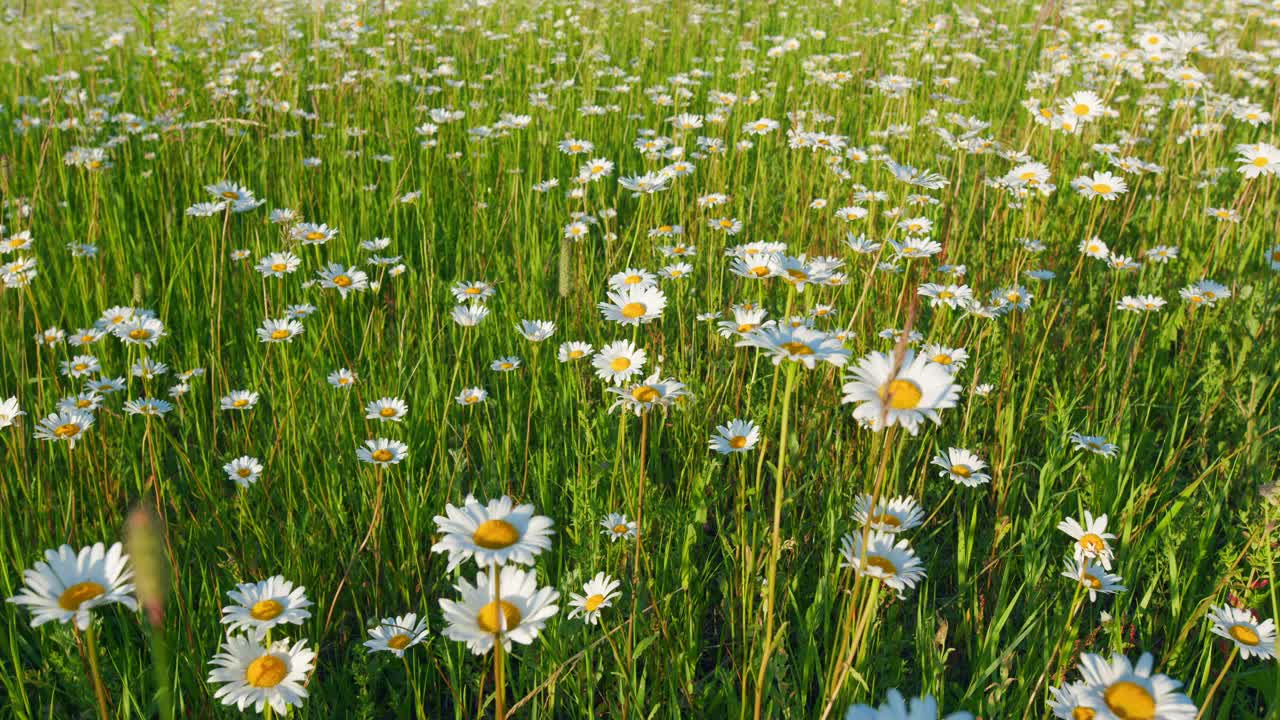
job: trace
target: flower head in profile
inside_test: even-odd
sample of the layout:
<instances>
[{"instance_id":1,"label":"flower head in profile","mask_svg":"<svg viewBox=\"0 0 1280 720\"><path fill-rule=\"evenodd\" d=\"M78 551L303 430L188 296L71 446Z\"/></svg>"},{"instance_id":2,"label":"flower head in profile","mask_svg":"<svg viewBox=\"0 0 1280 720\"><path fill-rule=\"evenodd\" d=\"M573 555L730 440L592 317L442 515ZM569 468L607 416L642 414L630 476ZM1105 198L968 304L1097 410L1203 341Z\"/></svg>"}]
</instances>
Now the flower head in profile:
<instances>
[{"instance_id":1,"label":"flower head in profile","mask_svg":"<svg viewBox=\"0 0 1280 720\"><path fill-rule=\"evenodd\" d=\"M521 335L531 342L540 342L544 341L552 336L556 329L556 325L553 321L535 320L521 320L517 327Z\"/></svg>"},{"instance_id":2,"label":"flower head in profile","mask_svg":"<svg viewBox=\"0 0 1280 720\"><path fill-rule=\"evenodd\" d=\"M17 418L26 414L25 412L21 410L16 396L0 401L0 429L7 428L14 424Z\"/></svg>"},{"instance_id":3,"label":"flower head in profile","mask_svg":"<svg viewBox=\"0 0 1280 720\"><path fill-rule=\"evenodd\" d=\"M1102 436L1090 436L1075 432L1069 434L1069 438L1076 450L1084 450L1109 458L1115 456L1118 450L1118 446L1108 442L1106 438Z\"/></svg>"},{"instance_id":4,"label":"flower head in profile","mask_svg":"<svg viewBox=\"0 0 1280 720\"><path fill-rule=\"evenodd\" d=\"M268 704L279 715L284 716L290 707L300 707L307 694L305 683L314 666L317 653L307 648L305 639L294 643L286 639L278 640L263 648L259 641L242 635L228 636L209 664L213 666L207 681L211 684L222 684L213 695L227 705L234 705L242 711L251 706L260 714Z\"/></svg>"},{"instance_id":5,"label":"flower head in profile","mask_svg":"<svg viewBox=\"0 0 1280 720\"><path fill-rule=\"evenodd\" d=\"M23 586L17 594L7 599L9 603L25 607L32 613L31 627L37 627L49 621L64 623L73 621L81 631L89 628L92 610L118 602L131 610L137 610L132 579L133 571L120 543L115 543L108 549L101 542L77 551L67 544L55 550L46 550L43 559L23 573Z\"/></svg>"},{"instance_id":6,"label":"flower head in profile","mask_svg":"<svg viewBox=\"0 0 1280 720\"><path fill-rule=\"evenodd\" d=\"M484 654L494 647L496 639L500 638L505 649L509 650L512 642L528 645L536 639L548 620L558 612L559 593L551 587L538 588L535 574L507 564L498 574L498 589L492 586L489 570L481 569L473 584L463 578L453 587L462 597L457 601L443 599L439 601L447 624L442 633L445 637L466 644L473 654Z\"/></svg>"},{"instance_id":7,"label":"flower head in profile","mask_svg":"<svg viewBox=\"0 0 1280 720\"><path fill-rule=\"evenodd\" d=\"M1260 623L1251 611L1225 606L1212 607L1207 616L1211 623L1211 632L1230 641L1244 659L1254 658L1275 660L1277 656L1277 634L1274 620L1270 618Z\"/></svg>"},{"instance_id":8,"label":"flower head in profile","mask_svg":"<svg viewBox=\"0 0 1280 720\"><path fill-rule=\"evenodd\" d=\"M446 505L444 516L435 516L434 521L444 537L432 546L432 552L447 552L449 557L448 569L452 570L469 559L474 559L481 568L511 563L532 565L535 556L550 548L554 522L550 518L536 514L533 504L518 505L507 495L482 504L473 496L468 495L462 506Z\"/></svg>"},{"instance_id":9,"label":"flower head in profile","mask_svg":"<svg viewBox=\"0 0 1280 720\"><path fill-rule=\"evenodd\" d=\"M1101 565L1088 561L1078 561L1071 559L1066 559L1066 570L1060 575L1076 581L1088 594L1091 602L1096 602L1098 594L1108 595L1126 591L1126 587L1121 584L1123 580L1120 576L1109 573Z\"/></svg>"},{"instance_id":10,"label":"flower head in profile","mask_svg":"<svg viewBox=\"0 0 1280 720\"><path fill-rule=\"evenodd\" d=\"M1237 161L1239 165L1238 171L1247 179L1253 179L1261 176L1274 175L1280 172L1280 148L1267 143L1257 143L1255 144L1243 144L1235 146L1235 150L1239 155Z\"/></svg>"},{"instance_id":11,"label":"flower head in profile","mask_svg":"<svg viewBox=\"0 0 1280 720\"><path fill-rule=\"evenodd\" d=\"M64 410L47 416L38 422L34 435L36 439L67 442L69 447L74 448L76 443L93 423L95 419L91 413L80 410Z\"/></svg>"},{"instance_id":12,"label":"flower head in profile","mask_svg":"<svg viewBox=\"0 0 1280 720\"><path fill-rule=\"evenodd\" d=\"M837 367L843 367L851 353L831 334L802 325L797 327L787 324L759 327L747 333L736 345L742 347L755 347L767 353L776 366L786 360L802 363L807 369L813 370L818 362L827 362Z\"/></svg>"},{"instance_id":13,"label":"flower head in profile","mask_svg":"<svg viewBox=\"0 0 1280 720\"><path fill-rule=\"evenodd\" d=\"M925 567L905 539L899 539L893 534L875 531L865 532L859 530L842 536L840 552L841 566L853 569L856 574L863 575L879 581L900 594L910 588L925 577Z\"/></svg>"},{"instance_id":14,"label":"flower head in profile","mask_svg":"<svg viewBox=\"0 0 1280 720\"><path fill-rule=\"evenodd\" d=\"M641 382L627 386L606 388L607 392L619 396L609 408L610 412L619 408L639 415L655 408L667 409L689 395L684 384L672 378L662 378L658 370Z\"/></svg>"},{"instance_id":15,"label":"flower head in profile","mask_svg":"<svg viewBox=\"0 0 1280 720\"><path fill-rule=\"evenodd\" d=\"M370 638L362 644L372 653L385 651L401 658L406 650L424 641L428 635L428 629L425 617L420 620L414 612L401 616L383 618L378 624L369 630Z\"/></svg>"},{"instance_id":16,"label":"flower head in profile","mask_svg":"<svg viewBox=\"0 0 1280 720\"><path fill-rule=\"evenodd\" d=\"M710 438L709 443L710 449L721 454L743 453L748 452L756 447L760 438L759 428L750 420L734 419L724 425L717 426L715 435Z\"/></svg>"},{"instance_id":17,"label":"flower head in profile","mask_svg":"<svg viewBox=\"0 0 1280 720\"><path fill-rule=\"evenodd\" d=\"M352 292L367 290L369 286L368 277L366 273L353 267L348 268L336 263L332 263L316 273L322 288L337 289L343 300Z\"/></svg>"},{"instance_id":18,"label":"flower head in profile","mask_svg":"<svg viewBox=\"0 0 1280 720\"><path fill-rule=\"evenodd\" d=\"M850 706L844 716L844 720L972 720L972 714L963 711L951 713L941 717L937 702L930 694L907 701L899 690L893 689L888 692L887 702L877 708L867 705L858 705Z\"/></svg>"},{"instance_id":19,"label":"flower head in profile","mask_svg":"<svg viewBox=\"0 0 1280 720\"><path fill-rule=\"evenodd\" d=\"M932 459L932 464L942 469L938 474L942 477L951 479L955 483L971 487L976 487L990 481L990 475L985 472L987 465L979 456L968 450L954 447L949 449L945 455L939 454Z\"/></svg>"},{"instance_id":20,"label":"flower head in profile","mask_svg":"<svg viewBox=\"0 0 1280 720\"><path fill-rule=\"evenodd\" d=\"M924 522L924 512L915 499L909 496L901 496L890 499L880 498L873 502L871 494L860 494L855 501L854 518L860 527L869 525L872 530L892 534L903 532L919 526Z\"/></svg>"},{"instance_id":21,"label":"flower head in profile","mask_svg":"<svg viewBox=\"0 0 1280 720\"><path fill-rule=\"evenodd\" d=\"M376 438L365 441L364 446L357 448L357 458L363 462L377 466L386 466L398 464L406 458L408 453L408 446L402 442L383 438Z\"/></svg>"}]
</instances>

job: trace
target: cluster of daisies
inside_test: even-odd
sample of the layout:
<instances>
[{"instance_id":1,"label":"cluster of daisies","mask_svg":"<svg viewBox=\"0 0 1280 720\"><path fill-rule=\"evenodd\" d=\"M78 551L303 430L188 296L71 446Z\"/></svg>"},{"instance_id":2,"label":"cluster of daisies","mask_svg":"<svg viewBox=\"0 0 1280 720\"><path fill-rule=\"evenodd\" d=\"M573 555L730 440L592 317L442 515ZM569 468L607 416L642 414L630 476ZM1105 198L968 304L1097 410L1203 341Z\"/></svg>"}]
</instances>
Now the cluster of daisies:
<instances>
[{"instance_id":1,"label":"cluster of daisies","mask_svg":"<svg viewBox=\"0 0 1280 720\"><path fill-rule=\"evenodd\" d=\"M454 586L459 598L439 600L446 624L443 636L465 644L476 655L487 653L498 644L509 651L513 642L530 645L559 610L560 593L552 587L540 587L532 566L537 556L550 548L554 522L535 513L533 505L517 505L507 495L484 504L469 495L461 506L450 505L435 520L442 536L431 551L447 554L449 573L471 560L480 568L473 581L463 576ZM312 602L303 588L278 575L259 582L240 583L227 594L231 602L221 610L226 636L210 663L209 684L216 687L214 696L225 704L262 713L268 707L279 715L303 703L318 654L305 639L294 641L282 636L284 631L309 619ZM76 551L68 545L45 553L45 558L24 574L24 588L8 601L31 610L33 628L50 621L73 622L80 632L92 629L92 612L116 603L137 611L132 568L120 542L107 549L100 543ZM413 612L383 618L369 630L368 652L390 652L399 657L429 637L427 619ZM600 572L583 585L581 594L570 593L570 617L594 625L620 595L620 582ZM636 523L613 513L602 520L603 532L614 541L636 537Z\"/></svg>"},{"instance_id":2,"label":"cluster of daisies","mask_svg":"<svg viewBox=\"0 0 1280 720\"><path fill-rule=\"evenodd\" d=\"M169 365L153 358L150 353L167 334L166 326L152 310L138 307L117 306L106 309L91 325L68 333L59 327L48 327L35 336L36 344L52 352L60 348L72 348L56 364L59 374L79 385L80 391L58 399L55 410L41 418L35 425L33 434L36 439L66 444L71 449L84 438L95 422L96 415L110 396L125 391L137 391L139 396L123 401L121 408L126 415L159 419L174 410L176 401L191 391L191 382L205 373L203 368L195 367L174 374L175 380L167 389L168 400L155 397L160 379L171 372ZM127 375L115 376L108 372L102 360L92 352L93 345L113 337L136 359L130 362ZM25 415L14 396L0 404L0 428L12 425L18 417Z\"/></svg>"}]
</instances>

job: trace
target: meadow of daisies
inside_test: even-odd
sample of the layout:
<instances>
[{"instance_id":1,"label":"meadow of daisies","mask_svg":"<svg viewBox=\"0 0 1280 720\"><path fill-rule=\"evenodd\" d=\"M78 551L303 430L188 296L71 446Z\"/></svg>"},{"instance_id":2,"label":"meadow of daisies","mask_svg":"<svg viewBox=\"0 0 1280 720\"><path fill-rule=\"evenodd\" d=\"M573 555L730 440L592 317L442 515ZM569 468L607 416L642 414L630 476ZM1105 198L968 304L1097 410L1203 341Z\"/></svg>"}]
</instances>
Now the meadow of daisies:
<instances>
[{"instance_id":1,"label":"meadow of daisies","mask_svg":"<svg viewBox=\"0 0 1280 720\"><path fill-rule=\"evenodd\" d=\"M0 45L0 598L0 718L672 718L1242 720L1280 717L1276 627L1280 441L1280 281L1279 8L1256 0L974 2L837 0L678 0L145 2L9 3Z\"/></svg>"}]
</instances>

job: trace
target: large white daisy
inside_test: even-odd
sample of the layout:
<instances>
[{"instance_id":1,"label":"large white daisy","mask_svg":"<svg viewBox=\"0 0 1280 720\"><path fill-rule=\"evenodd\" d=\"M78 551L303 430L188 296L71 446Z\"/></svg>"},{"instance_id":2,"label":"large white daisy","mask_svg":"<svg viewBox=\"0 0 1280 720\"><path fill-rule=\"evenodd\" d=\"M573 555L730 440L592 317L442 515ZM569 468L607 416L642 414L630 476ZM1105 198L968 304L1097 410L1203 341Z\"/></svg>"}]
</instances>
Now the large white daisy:
<instances>
[{"instance_id":1,"label":"large white daisy","mask_svg":"<svg viewBox=\"0 0 1280 720\"><path fill-rule=\"evenodd\" d=\"M133 573L121 544L116 542L108 549L100 542L76 552L69 544L45 552L45 559L24 572L24 587L7 602L26 607L32 614L32 628L53 620L65 623L74 620L80 630L87 630L91 621L90 610L117 602L136 612L137 604L133 596L134 586L130 581Z\"/></svg>"},{"instance_id":2,"label":"large white daisy","mask_svg":"<svg viewBox=\"0 0 1280 720\"><path fill-rule=\"evenodd\" d=\"M450 639L465 643L474 654L483 654L493 648L496 637L501 636L504 649L509 650L512 641L527 645L532 643L544 626L546 621L557 613L559 593L551 587L537 588L535 573L523 571L511 564L502 568L498 576L498 591L501 595L495 597L490 575L483 570L478 574L474 585L462 578L454 587L462 595L458 602L445 599L439 601L448 624L442 634Z\"/></svg>"},{"instance_id":3,"label":"large white daisy","mask_svg":"<svg viewBox=\"0 0 1280 720\"><path fill-rule=\"evenodd\" d=\"M939 410L954 407L959 397L960 386L953 382L951 373L943 366L932 362L924 355L916 356L913 350L907 350L895 374L893 356L887 353L871 352L860 360L849 382L844 385L842 403L859 403L853 414L856 419L877 431L886 426L900 424L913 435L917 434L920 422L926 419L940 425Z\"/></svg>"},{"instance_id":4,"label":"large white daisy","mask_svg":"<svg viewBox=\"0 0 1280 720\"><path fill-rule=\"evenodd\" d=\"M228 637L210 663L215 668L209 672L208 682L212 684L222 683L213 696L227 705L234 705L242 711L251 704L260 714L268 703L277 715L284 715L290 706L300 706L307 695L305 684L308 675L314 666L316 653L306 648L305 639L292 644L288 639L278 640L265 648L248 636L237 635Z\"/></svg>"},{"instance_id":5,"label":"large white daisy","mask_svg":"<svg viewBox=\"0 0 1280 720\"><path fill-rule=\"evenodd\" d=\"M468 559L473 557L481 568L512 563L532 565L535 556L550 548L553 522L550 518L536 514L532 504L516 505L508 495L492 500L484 506L469 494L461 507L446 505L446 516L436 516L434 520L444 537L432 546L432 552L447 552L449 556L448 570L452 570Z\"/></svg>"},{"instance_id":6,"label":"large white daisy","mask_svg":"<svg viewBox=\"0 0 1280 720\"><path fill-rule=\"evenodd\" d=\"M1158 718L1162 720L1194 720L1198 708L1186 695L1176 691L1183 684L1163 674L1153 673L1154 662L1151 653L1143 653L1136 665L1132 665L1126 657L1119 655L1108 661L1097 655L1085 653L1080 657L1080 673L1086 685L1091 707L1095 710L1094 720L1130 720L1134 718Z\"/></svg>"}]
</instances>

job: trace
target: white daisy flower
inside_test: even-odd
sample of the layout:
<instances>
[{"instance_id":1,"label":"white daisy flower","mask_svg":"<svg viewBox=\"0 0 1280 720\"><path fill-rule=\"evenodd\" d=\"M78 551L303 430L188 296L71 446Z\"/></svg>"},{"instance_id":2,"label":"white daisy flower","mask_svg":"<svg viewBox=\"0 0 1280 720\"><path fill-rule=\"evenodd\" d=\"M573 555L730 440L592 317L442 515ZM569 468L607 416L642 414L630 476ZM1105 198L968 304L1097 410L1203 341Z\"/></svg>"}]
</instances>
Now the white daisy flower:
<instances>
[{"instance_id":1,"label":"white daisy flower","mask_svg":"<svg viewBox=\"0 0 1280 720\"><path fill-rule=\"evenodd\" d=\"M108 550L101 542L77 551L67 544L55 550L45 550L44 559L23 573L24 587L6 602L25 607L32 613L31 627L35 627L54 620L64 624L74 620L77 628L87 630L91 622L91 610L118 602L131 610L137 610L132 579L133 571L120 543L115 543Z\"/></svg>"},{"instance_id":2,"label":"white daisy flower","mask_svg":"<svg viewBox=\"0 0 1280 720\"><path fill-rule=\"evenodd\" d=\"M384 651L391 653L401 658L407 649L424 641L428 635L428 629L425 617L420 620L414 612L401 616L383 618L377 625L369 630L370 638L362 644L369 649L369 653Z\"/></svg>"},{"instance_id":3,"label":"white daisy flower","mask_svg":"<svg viewBox=\"0 0 1280 720\"><path fill-rule=\"evenodd\" d=\"M306 598L305 586L295 586L280 574L260 582L238 584L236 589L227 593L233 604L222 608L222 624L227 625L227 632L244 631L256 640L261 640L276 626L284 624L300 624L312 615L307 608L314 604Z\"/></svg>"},{"instance_id":4,"label":"white daisy flower","mask_svg":"<svg viewBox=\"0 0 1280 720\"><path fill-rule=\"evenodd\" d=\"M277 641L265 648L248 636L229 636L209 664L213 666L207 681L211 684L222 684L213 695L227 705L235 705L241 712L251 705L260 714L268 704L280 716L286 715L290 706L300 707L307 694L305 684L316 660L316 652L306 648L306 639L293 643L286 639Z\"/></svg>"},{"instance_id":5,"label":"white daisy flower","mask_svg":"<svg viewBox=\"0 0 1280 720\"><path fill-rule=\"evenodd\" d=\"M497 638L501 638L504 649L509 650L513 641L525 645L531 644L542 630L547 620L557 614L559 593L551 587L538 588L535 575L509 564L502 568L498 576L499 595L495 596L488 570L481 570L473 584L462 578L454 587L463 596L457 602L442 598L439 602L448 623L442 633L446 638L465 643L474 655L484 654L493 648Z\"/></svg>"},{"instance_id":6,"label":"white daisy flower","mask_svg":"<svg viewBox=\"0 0 1280 720\"><path fill-rule=\"evenodd\" d=\"M622 595L618 590L621 584L601 571L595 575L593 579L584 584L582 594L570 593L570 604L572 608L568 614L569 619L582 616L584 622L595 626L603 609L611 606L613 600Z\"/></svg>"},{"instance_id":7,"label":"white daisy flower","mask_svg":"<svg viewBox=\"0 0 1280 720\"><path fill-rule=\"evenodd\" d=\"M444 537L432 546L432 552L447 552L449 556L448 570L452 570L465 561L473 558L481 568L511 563L532 565L535 556L550 548L554 522L549 518L535 514L533 504L517 505L507 496L491 500L484 506L469 494L461 507L446 505L445 516L436 516L434 520Z\"/></svg>"}]
</instances>

